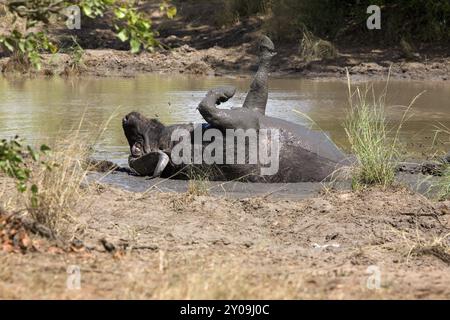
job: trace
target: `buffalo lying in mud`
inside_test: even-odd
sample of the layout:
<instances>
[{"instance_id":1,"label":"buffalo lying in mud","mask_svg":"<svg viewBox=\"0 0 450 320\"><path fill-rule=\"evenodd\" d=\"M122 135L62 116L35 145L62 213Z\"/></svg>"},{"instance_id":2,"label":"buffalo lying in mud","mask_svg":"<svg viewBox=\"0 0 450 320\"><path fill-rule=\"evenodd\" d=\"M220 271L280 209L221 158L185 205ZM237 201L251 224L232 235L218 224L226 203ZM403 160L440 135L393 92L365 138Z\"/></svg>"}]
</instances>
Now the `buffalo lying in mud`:
<instances>
[{"instance_id":1,"label":"buffalo lying in mud","mask_svg":"<svg viewBox=\"0 0 450 320\"><path fill-rule=\"evenodd\" d=\"M263 115L258 111L245 108L226 110L217 108L216 104L226 101L234 95L234 88L219 88L210 91L200 104L198 109L208 123L203 125L185 124L166 126L155 119L149 119L134 111L123 118L123 128L130 147L129 165L139 174L154 177L160 176L165 177L189 178L189 168L199 169L211 180L232 180L237 179L254 182L284 182L321 181L331 177L332 173L341 167L348 164L347 158L325 134L287 121Z\"/></svg>"},{"instance_id":2,"label":"buffalo lying in mud","mask_svg":"<svg viewBox=\"0 0 450 320\"><path fill-rule=\"evenodd\" d=\"M315 131L293 123L264 115L268 98L268 73L271 60L275 54L273 42L268 37L262 37L259 45L260 55L260 63L242 108L220 109L216 106L230 99L235 93L235 87L223 87L210 90L198 106L198 110L207 123L201 125L185 124L166 126L156 119L149 119L137 112L133 112L125 116L122 123L130 148L129 166L142 176L189 178L193 169L198 170L210 180L232 180L236 179L255 182L284 182L321 181L330 177L336 170L349 163L348 159L324 133Z\"/></svg>"}]
</instances>

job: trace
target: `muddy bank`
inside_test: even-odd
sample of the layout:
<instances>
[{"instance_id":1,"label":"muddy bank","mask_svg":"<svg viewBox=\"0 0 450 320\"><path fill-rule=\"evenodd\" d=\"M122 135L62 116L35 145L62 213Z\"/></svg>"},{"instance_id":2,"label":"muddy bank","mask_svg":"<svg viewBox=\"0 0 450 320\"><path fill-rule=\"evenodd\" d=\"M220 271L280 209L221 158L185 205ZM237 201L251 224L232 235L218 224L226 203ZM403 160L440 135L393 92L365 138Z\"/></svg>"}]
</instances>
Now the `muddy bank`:
<instances>
[{"instance_id":1,"label":"muddy bank","mask_svg":"<svg viewBox=\"0 0 450 320\"><path fill-rule=\"evenodd\" d=\"M165 73L223 76L229 75L250 76L257 68L258 59L256 55L248 52L249 44L230 48L215 47L198 50L186 44L172 50L164 50L154 53L142 53L136 56L126 51L110 49L90 49L85 51L82 64L72 67L70 55L65 54L45 55L42 70L34 73L45 75L80 76L119 76L130 77L147 73ZM392 79L448 81L450 72L450 57L444 57L412 62L404 60L392 60L389 53L376 50L376 53L343 53L338 59L329 61L317 61L309 63L303 63L296 53L287 53L275 59L271 74L276 77L287 76L303 77L307 79L319 79L328 80L337 79L346 80L346 67L354 80L377 80L386 79L390 66ZM0 63L0 68L6 74L14 73L14 67L8 62L10 58L1 58Z\"/></svg>"},{"instance_id":2,"label":"muddy bank","mask_svg":"<svg viewBox=\"0 0 450 320\"><path fill-rule=\"evenodd\" d=\"M245 198L285 199L296 200L310 198L318 195L327 190L342 191L351 191L351 180L336 182L311 182L289 183L250 183L235 181L209 181L204 184L209 195L214 196L240 199ZM190 181L158 178L152 179L145 177L138 177L125 172L113 172L109 174L93 172L88 176L90 181L101 183L132 192L157 192L183 194L189 190ZM406 187L413 191L431 198L436 196L437 190L433 185L438 185L439 177L418 173L401 172L397 174L396 183L397 185Z\"/></svg>"},{"instance_id":3,"label":"muddy bank","mask_svg":"<svg viewBox=\"0 0 450 320\"><path fill-rule=\"evenodd\" d=\"M316 196L325 191L352 191L351 178L338 178L331 181L315 182L280 183L262 183L242 182L237 180L227 181L196 181L162 178L152 178L141 176L127 166L122 167L110 161L91 158L88 162L89 169L88 182L105 184L133 192L144 192L183 193L187 192L191 183L200 184L207 194L215 196L231 198L256 198L261 197L275 199L303 199ZM448 162L447 155L443 158L432 161L413 159L399 163L396 169L396 176L394 185L405 187L412 191L426 196L430 198L436 197L439 192L438 186Z\"/></svg>"},{"instance_id":4,"label":"muddy bank","mask_svg":"<svg viewBox=\"0 0 450 320\"><path fill-rule=\"evenodd\" d=\"M346 190L350 189L350 182L344 182L331 186L331 185L314 182L296 183L250 183L234 181L208 181L205 186L209 195L214 196L232 198L254 198L261 197L265 198L302 199L318 195L327 186L342 190ZM92 173L89 177L90 181L94 181L132 192L157 192L182 194L188 191L190 182L185 180L179 180L156 178L151 180L146 177L139 177L119 172L114 172L107 175L99 173Z\"/></svg>"},{"instance_id":5,"label":"muddy bank","mask_svg":"<svg viewBox=\"0 0 450 320\"><path fill-rule=\"evenodd\" d=\"M116 76L130 77L147 73L180 73L204 75L214 75L214 71L211 66L201 59L206 53L199 53L187 46L170 51L164 51L156 53L142 53L138 55L134 55L127 51L108 49L86 50L84 55L82 64L72 67L70 55L66 54L44 55L42 71L37 72L31 72L40 75L81 76L97 76L101 77ZM14 74L13 66L8 63L9 58L4 58L0 60L0 66L5 74ZM209 50L212 54L216 54L214 50Z\"/></svg>"},{"instance_id":6,"label":"muddy bank","mask_svg":"<svg viewBox=\"0 0 450 320\"><path fill-rule=\"evenodd\" d=\"M71 252L29 252L24 255L0 252L0 298L7 298L223 298L279 298L312 299L335 298L450 298L450 257L448 233L450 229L450 203L435 203L404 189L394 189L387 191L373 190L357 193L341 191L318 195L305 200L244 199L159 193L133 193L105 186L96 186L82 201L91 204L77 216L77 229L74 236L85 244L85 249ZM66 286L68 265L77 265L80 269L82 277L81 290L69 290ZM369 272L374 268L379 271L381 284L378 289L367 287Z\"/></svg>"},{"instance_id":7,"label":"muddy bank","mask_svg":"<svg viewBox=\"0 0 450 320\"><path fill-rule=\"evenodd\" d=\"M236 22L218 27L217 22L217 9L212 2L195 3L195 2L178 3L178 13L174 20L168 20L158 11L159 1L149 1L140 8L150 15L161 46L152 53L146 52L136 55L129 53L127 44L119 41L111 29L112 22L110 14L98 20L85 19L80 30L69 31L62 25L53 26L50 31L51 38L59 45L63 52L72 46L71 36L75 36L78 42L85 50L80 62L69 54L44 55L43 69L37 74L51 75L88 76L121 76L128 77L148 73L176 73L206 75L232 75L249 76L256 70L258 63L258 40L261 34L265 33L264 17L249 17ZM300 43L287 43L274 40L278 55L273 59L272 76L292 76L310 79L346 79L346 67L355 80L385 79L392 64L391 75L394 79L448 81L450 72L450 48L444 44L440 47L423 45L418 47L413 53L405 53L400 45L388 47L369 47L343 41L333 44L337 50L337 58L306 62L300 55ZM7 61L10 59L0 52L0 70L7 74L13 72L15 66ZM0 27L0 32L8 30L9 25L4 23Z\"/></svg>"}]
</instances>

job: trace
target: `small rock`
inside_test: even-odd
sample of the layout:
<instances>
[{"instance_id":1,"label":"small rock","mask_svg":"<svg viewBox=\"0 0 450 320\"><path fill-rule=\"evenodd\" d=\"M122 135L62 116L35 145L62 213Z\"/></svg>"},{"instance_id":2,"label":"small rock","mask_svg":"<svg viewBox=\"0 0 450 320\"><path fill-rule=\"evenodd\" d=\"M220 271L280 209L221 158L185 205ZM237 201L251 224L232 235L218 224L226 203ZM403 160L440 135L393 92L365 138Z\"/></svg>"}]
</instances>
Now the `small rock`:
<instances>
[{"instance_id":1,"label":"small rock","mask_svg":"<svg viewBox=\"0 0 450 320\"><path fill-rule=\"evenodd\" d=\"M195 52L196 50L188 45L186 44L176 49L176 51L180 53L184 53Z\"/></svg>"},{"instance_id":2,"label":"small rock","mask_svg":"<svg viewBox=\"0 0 450 320\"><path fill-rule=\"evenodd\" d=\"M220 244L224 245L228 245L232 243L227 239L221 238L223 239L217 239L212 241L212 244L216 245Z\"/></svg>"},{"instance_id":3,"label":"small rock","mask_svg":"<svg viewBox=\"0 0 450 320\"><path fill-rule=\"evenodd\" d=\"M108 242L105 238L101 238L103 239L100 239L100 243L103 245L104 249L108 252L115 252L116 250L115 245L110 242Z\"/></svg>"},{"instance_id":4,"label":"small rock","mask_svg":"<svg viewBox=\"0 0 450 320\"><path fill-rule=\"evenodd\" d=\"M179 38L175 35L171 35L165 38L166 43L167 42L173 42L179 40Z\"/></svg>"},{"instance_id":5,"label":"small rock","mask_svg":"<svg viewBox=\"0 0 450 320\"><path fill-rule=\"evenodd\" d=\"M245 242L242 244L247 248L251 248L249 247L253 246L253 242L249 241Z\"/></svg>"},{"instance_id":6,"label":"small rock","mask_svg":"<svg viewBox=\"0 0 450 320\"><path fill-rule=\"evenodd\" d=\"M333 248L335 249L340 248L340 244L337 243L327 244L322 245L315 243L312 244L313 249L321 251L329 248Z\"/></svg>"},{"instance_id":7,"label":"small rock","mask_svg":"<svg viewBox=\"0 0 450 320\"><path fill-rule=\"evenodd\" d=\"M84 245L83 241L77 238L76 237L73 241L72 239L71 245L76 248L79 249L83 247L84 247Z\"/></svg>"},{"instance_id":8,"label":"small rock","mask_svg":"<svg viewBox=\"0 0 450 320\"><path fill-rule=\"evenodd\" d=\"M336 239L339 235L338 231L337 233L336 231L335 233L333 233L326 235L325 239L328 241Z\"/></svg>"}]
</instances>

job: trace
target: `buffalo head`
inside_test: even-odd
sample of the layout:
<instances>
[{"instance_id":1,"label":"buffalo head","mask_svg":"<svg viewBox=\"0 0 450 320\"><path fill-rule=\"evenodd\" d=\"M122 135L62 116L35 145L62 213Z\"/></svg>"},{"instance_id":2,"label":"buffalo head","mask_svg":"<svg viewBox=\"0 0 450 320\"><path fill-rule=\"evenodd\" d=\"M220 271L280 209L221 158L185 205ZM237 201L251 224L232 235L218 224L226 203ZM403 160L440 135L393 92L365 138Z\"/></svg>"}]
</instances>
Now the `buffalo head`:
<instances>
[{"instance_id":1,"label":"buffalo head","mask_svg":"<svg viewBox=\"0 0 450 320\"><path fill-rule=\"evenodd\" d=\"M164 128L164 125L156 119L149 119L137 112L131 112L122 119L122 126L130 147L130 152L133 157L140 157L153 151L158 150L159 139Z\"/></svg>"}]
</instances>

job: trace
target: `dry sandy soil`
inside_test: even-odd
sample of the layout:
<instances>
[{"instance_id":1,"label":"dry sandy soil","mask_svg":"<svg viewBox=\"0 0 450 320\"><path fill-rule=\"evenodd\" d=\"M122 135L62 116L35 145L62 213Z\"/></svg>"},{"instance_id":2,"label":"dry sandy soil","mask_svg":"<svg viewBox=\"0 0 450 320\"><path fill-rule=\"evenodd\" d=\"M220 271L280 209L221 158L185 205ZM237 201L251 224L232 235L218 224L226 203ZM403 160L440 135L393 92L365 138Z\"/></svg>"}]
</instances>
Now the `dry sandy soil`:
<instances>
[{"instance_id":1,"label":"dry sandy soil","mask_svg":"<svg viewBox=\"0 0 450 320\"><path fill-rule=\"evenodd\" d=\"M323 192L305 199L287 199L260 196L241 199L217 196L196 196L181 192L130 192L105 185L93 184L79 203L73 222L63 241L48 239L33 233L30 228L5 218L7 213L0 213L0 299L107 298L188 298L223 299L262 298L365 299L450 298L450 202L435 202L401 187L385 191L374 189L361 192L341 191ZM87 26L82 31L86 37L86 51L78 74L102 76L116 75L129 76L149 72L166 72L218 75L233 73L245 74L254 70L257 64L256 43L261 25L259 20L240 22L221 30L201 23L186 24L188 17L181 15L167 25L155 25L160 29L162 42L175 48L133 56L115 40L108 25ZM408 61L395 49L362 49L357 51L339 48L341 55L337 60L305 64L298 59L298 47L278 45L280 53L274 61L274 74L290 74L313 78L345 78L345 66L356 76L375 78L385 76L389 65L393 62L393 77L410 79L447 80L450 69L448 54L423 55L419 61ZM46 56L42 72L46 74L67 74L70 56L66 54ZM10 181L0 178L0 190L7 190L0 199L9 214L14 211L9 190L15 190ZM81 290L68 289L68 266L79 266L81 273ZM8 58L0 58L0 68L8 70ZM380 288L374 288L372 280L380 276Z\"/></svg>"},{"instance_id":2,"label":"dry sandy soil","mask_svg":"<svg viewBox=\"0 0 450 320\"><path fill-rule=\"evenodd\" d=\"M153 72L164 73L182 73L202 75L247 74L252 73L257 67L257 45L259 35L264 32L264 17L251 18L237 22L226 27L217 27L214 22L215 8L213 3L205 2L200 6L194 2L179 3L177 18L171 20L163 19L157 8L159 1L148 1L142 9L151 15L154 29L159 32L158 40L164 45L164 49L158 49L153 53L144 53L133 55L127 51L127 45L119 41L112 31L110 17L106 16L103 20L94 23L87 19L82 21L82 29L73 33L82 47L86 49L81 64L74 71L70 66L71 56L63 53L44 56L44 65L40 73L48 75L134 76L138 74ZM288 75L319 79L346 79L346 67L355 79L379 79L386 76L392 64L391 74L393 78L421 80L449 80L450 62L449 48L423 47L417 49L418 58L408 59L398 46L384 48L356 46L352 44L335 43L339 53L336 59L317 61L307 63L299 57L299 43L281 43L275 41L278 53L273 62L272 75ZM53 37L62 48L67 47L71 35L63 28L54 28ZM8 57L0 58L0 71L10 72L12 68ZM4 21L0 25L0 33L11 25Z\"/></svg>"},{"instance_id":3,"label":"dry sandy soil","mask_svg":"<svg viewBox=\"0 0 450 320\"><path fill-rule=\"evenodd\" d=\"M107 186L96 185L80 203L73 234L78 239L67 249L58 248L58 244L31 234L31 244L26 249L12 248L4 244L0 257L0 298L80 298L84 299L95 298L182 298L226 299L259 298L300 299L399 298L450 298L450 202L432 202L424 197L401 188L384 191L375 189L362 192L337 191L325 192L312 198L300 200L280 200L260 197L241 199L205 196L194 196L183 193L133 193ZM81 273L81 290L67 290L67 268L72 265L79 266ZM372 281L379 274L380 288L367 287ZM0 234L7 234L5 224L0 225Z\"/></svg>"}]
</instances>

